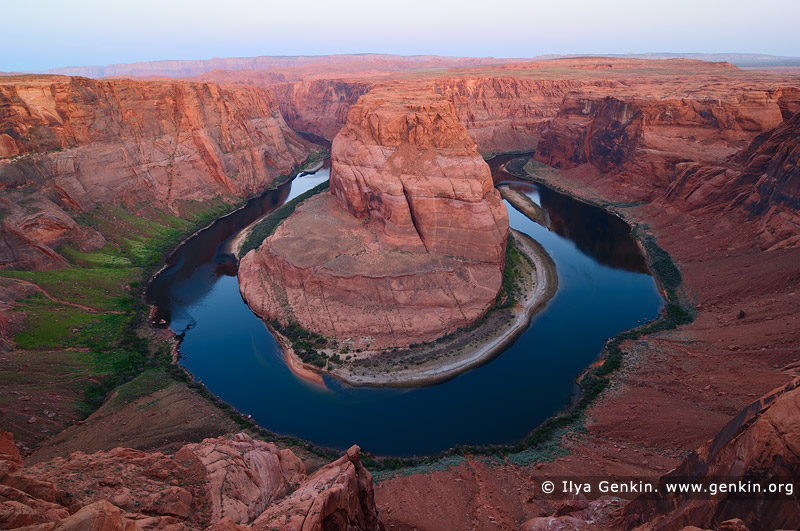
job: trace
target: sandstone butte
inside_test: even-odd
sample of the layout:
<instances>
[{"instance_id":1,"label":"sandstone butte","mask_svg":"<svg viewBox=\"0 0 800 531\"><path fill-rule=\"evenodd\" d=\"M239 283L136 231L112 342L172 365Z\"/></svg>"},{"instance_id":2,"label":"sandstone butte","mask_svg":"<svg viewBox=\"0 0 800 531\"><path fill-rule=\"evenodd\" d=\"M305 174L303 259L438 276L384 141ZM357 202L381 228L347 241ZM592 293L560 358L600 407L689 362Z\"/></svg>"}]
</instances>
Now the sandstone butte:
<instances>
[{"instance_id":1,"label":"sandstone butte","mask_svg":"<svg viewBox=\"0 0 800 531\"><path fill-rule=\"evenodd\" d=\"M430 91L410 93L402 88L387 88L364 95L349 111L347 123L333 141L330 192L305 201L260 247L242 258L239 270L240 291L252 309L268 322L277 320L284 326L291 323L359 349L403 346L432 340L461 327L468 327L485 314L500 290L508 230L508 214L493 184L489 169L462 125L458 122L452 103Z\"/></svg>"}]
</instances>

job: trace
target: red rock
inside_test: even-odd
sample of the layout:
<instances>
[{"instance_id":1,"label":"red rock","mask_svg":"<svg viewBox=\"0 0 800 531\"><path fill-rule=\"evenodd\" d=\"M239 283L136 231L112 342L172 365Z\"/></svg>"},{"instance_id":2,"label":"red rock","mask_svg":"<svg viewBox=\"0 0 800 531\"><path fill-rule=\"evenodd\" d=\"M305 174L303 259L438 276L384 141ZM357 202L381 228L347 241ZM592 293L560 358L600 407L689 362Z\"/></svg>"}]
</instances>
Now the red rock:
<instances>
[{"instance_id":1,"label":"red rock","mask_svg":"<svg viewBox=\"0 0 800 531\"><path fill-rule=\"evenodd\" d=\"M246 523L252 521L272 502L284 496L305 477L305 468L301 461L289 450L278 450L274 444L252 439L244 434L239 434L232 440L222 438L208 439L198 444L187 445L178 453L179 457L188 451L193 454L200 460L208 475L208 493L212 506L212 521L229 518L238 523Z\"/></svg>"},{"instance_id":2,"label":"red rock","mask_svg":"<svg viewBox=\"0 0 800 531\"><path fill-rule=\"evenodd\" d=\"M6 124L0 148L0 204L12 214L5 218L0 243L0 267L41 268L63 266L52 249L65 241L93 250L103 245L102 238L93 231L78 228L71 216L93 210L98 204L111 203L137 208L144 204L180 215L187 201L200 201L220 196L232 201L264 190L278 175L287 173L307 156L310 146L286 126L271 92L257 87L221 87L211 83L110 81L44 76L4 77L0 83L0 121Z\"/></svg>"},{"instance_id":3,"label":"red rock","mask_svg":"<svg viewBox=\"0 0 800 531\"><path fill-rule=\"evenodd\" d=\"M796 202L800 192L800 112L791 118L754 139L752 143L724 165L690 164L684 166L669 189L665 201L677 204L682 210L699 209L738 209L744 211L749 219L757 222L762 246L767 249L790 248L800 246L800 217L797 212Z\"/></svg>"},{"instance_id":4,"label":"red rock","mask_svg":"<svg viewBox=\"0 0 800 531\"><path fill-rule=\"evenodd\" d=\"M726 425L709 444L693 453L673 471L661 479L688 478L698 482L711 478L723 478L731 483L746 482L752 477L779 482L800 476L800 379L776 390L745 408ZM617 521L618 525L631 526L645 524L648 529L677 530L688 524L719 529L745 529L755 527L765 529L800 529L800 506L797 502L798 493L794 492L792 496L783 499L767 495L760 501L758 496L739 498L734 494L722 493L705 500L678 495L653 499L640 498L629 503Z\"/></svg>"},{"instance_id":5,"label":"red rock","mask_svg":"<svg viewBox=\"0 0 800 531\"><path fill-rule=\"evenodd\" d=\"M59 522L53 527L53 531L139 531L134 521L125 518L121 510L105 500L102 500L83 507L71 516Z\"/></svg>"},{"instance_id":6,"label":"red rock","mask_svg":"<svg viewBox=\"0 0 800 531\"><path fill-rule=\"evenodd\" d=\"M603 85L610 89L621 86L617 80L565 79L531 79L524 76L514 77L502 72L493 75L462 75L436 79L433 89L453 102L460 122L464 125L484 156L500 153L532 151L536 147L542 132L551 118L556 115L564 98L568 93L580 90L588 85Z\"/></svg>"},{"instance_id":7,"label":"red rock","mask_svg":"<svg viewBox=\"0 0 800 531\"><path fill-rule=\"evenodd\" d=\"M184 518L188 518L192 513L193 496L189 491L177 486L173 486L161 491L148 496L141 502L141 511L148 513L154 513L159 515L174 516Z\"/></svg>"},{"instance_id":8,"label":"red rock","mask_svg":"<svg viewBox=\"0 0 800 531\"><path fill-rule=\"evenodd\" d=\"M448 101L431 93L413 92L401 85L393 90L383 89L363 96L349 112L347 124L334 141L332 149L331 192L354 217L374 219L383 225L381 232L387 242L403 250L451 255L472 260L502 263L507 235L507 214L498 193L494 190L490 172L464 127L457 121L454 108Z\"/></svg>"},{"instance_id":9,"label":"red rock","mask_svg":"<svg viewBox=\"0 0 800 531\"><path fill-rule=\"evenodd\" d=\"M335 139L332 151L331 195L316 196L299 207L260 248L241 259L239 271L240 290L250 307L267 321L277 320L285 325L293 321L308 329L358 348L379 348L428 341L474 322L487 312L500 287L508 225L506 210L492 184L490 172L463 127L456 121L452 105L433 93L386 89L363 96L350 112L347 125Z\"/></svg>"},{"instance_id":10,"label":"red rock","mask_svg":"<svg viewBox=\"0 0 800 531\"><path fill-rule=\"evenodd\" d=\"M75 452L66 459L59 458L30 467L22 467L16 458L10 460L5 453L0 454L0 528L9 529L36 524L41 531L61 529L182 531L211 523L210 529L230 531L241 529L266 513L265 519L294 518L302 512L309 529L321 529L312 525L350 525L339 529L382 530L374 502L371 476L360 463L358 447L352 447L344 457L322 468L308 479L303 463L288 449L280 450L272 443L255 440L243 433L229 439L219 438L185 446L173 456L121 448L93 454ZM11 441L10 437L0 433L0 441Z\"/></svg>"},{"instance_id":11,"label":"red rock","mask_svg":"<svg viewBox=\"0 0 800 531\"><path fill-rule=\"evenodd\" d=\"M297 131L310 132L331 141L345 124L350 107L355 104L359 97L367 92L374 84L368 81L335 79L331 80L319 80L303 81L289 84L271 85L270 90L274 93L282 114L288 125Z\"/></svg>"},{"instance_id":12,"label":"red rock","mask_svg":"<svg viewBox=\"0 0 800 531\"><path fill-rule=\"evenodd\" d=\"M1 429L0 430L0 461L8 461L17 465L22 465L22 458L17 447L15 446L12 434Z\"/></svg>"},{"instance_id":13,"label":"red rock","mask_svg":"<svg viewBox=\"0 0 800 531\"><path fill-rule=\"evenodd\" d=\"M379 530L384 529L375 507L372 477L359 461L359 447L352 447L345 456L315 472L294 492L282 501L270 507L253 522L253 528L259 530L297 530L338 529Z\"/></svg>"}]
</instances>

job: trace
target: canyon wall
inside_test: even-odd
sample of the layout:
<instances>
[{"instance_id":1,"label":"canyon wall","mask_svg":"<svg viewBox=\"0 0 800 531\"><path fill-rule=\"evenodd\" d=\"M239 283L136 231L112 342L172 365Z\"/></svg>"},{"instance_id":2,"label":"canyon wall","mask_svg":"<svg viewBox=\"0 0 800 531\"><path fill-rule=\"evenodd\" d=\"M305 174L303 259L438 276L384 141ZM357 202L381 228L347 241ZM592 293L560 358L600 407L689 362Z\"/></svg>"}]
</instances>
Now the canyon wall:
<instances>
[{"instance_id":1,"label":"canyon wall","mask_svg":"<svg viewBox=\"0 0 800 531\"><path fill-rule=\"evenodd\" d=\"M768 249L800 246L800 139L800 111L791 118L774 129L760 135L745 149L723 165L686 164L679 168L679 173L668 189L667 201L680 205L686 210L698 208L714 208L721 211L730 210L740 210L746 213L748 219L759 225L758 230L762 246Z\"/></svg>"},{"instance_id":2,"label":"canyon wall","mask_svg":"<svg viewBox=\"0 0 800 531\"><path fill-rule=\"evenodd\" d=\"M696 89L689 95L668 91L664 94L636 95L625 92L610 94L595 90L574 92L566 96L557 114L544 129L535 156L536 160L560 169L573 170L588 180L603 180L618 193L620 200L652 202L688 212L701 210L732 213L758 225L760 245L765 249L800 245L798 210L797 137L800 127L796 113L800 102L800 93L796 87L766 89L757 86L746 88L732 82L729 86Z\"/></svg>"},{"instance_id":3,"label":"canyon wall","mask_svg":"<svg viewBox=\"0 0 800 531\"><path fill-rule=\"evenodd\" d=\"M792 116L800 101L798 90L790 87L769 89L763 82L754 87L745 87L731 80L726 84L709 89L699 86L680 90L670 87L656 88L644 86L637 92L629 90L613 91L593 89L571 92L564 99L556 115L544 130L536 155L537 160L558 168L568 169L588 163L603 173L615 172L636 179L632 184L643 189L656 189L664 191L681 163L690 162L711 163L724 161L748 145L756 136L773 129Z\"/></svg>"},{"instance_id":4,"label":"canyon wall","mask_svg":"<svg viewBox=\"0 0 800 531\"><path fill-rule=\"evenodd\" d=\"M565 95L588 85L608 86L609 90L620 83L591 80L532 80L519 77L486 75L482 76L448 76L436 79L432 82L422 79L401 82L412 91L432 89L453 103L459 120L464 125L483 156L501 153L532 151L549 119L556 115ZM319 79L289 83L270 84L269 88L274 92L286 122L295 130L314 133L331 141L345 123L349 109L359 97L375 87L384 87L398 82L364 79Z\"/></svg>"},{"instance_id":5,"label":"canyon wall","mask_svg":"<svg viewBox=\"0 0 800 531\"><path fill-rule=\"evenodd\" d=\"M800 472L800 380L796 380L754 402L740 412L705 446L694 452L674 470L662 478L662 482L671 480L676 481L712 482L722 480L734 483L756 480L760 482L783 482L795 480ZM704 499L683 495L641 497L626 505L616 520L618 527L628 529L639 526L644 529L679 530L688 525L717 529L724 521L739 519L747 529L800 529L800 508L797 492L787 496L784 490L782 495L770 494L739 496L735 493L723 493Z\"/></svg>"},{"instance_id":6,"label":"canyon wall","mask_svg":"<svg viewBox=\"0 0 800 531\"><path fill-rule=\"evenodd\" d=\"M623 171L635 180L632 184L643 189L665 190L679 163L722 161L743 148L759 134L777 127L784 119L781 110L781 94L764 90L745 90L733 86L706 93L698 92L689 97L667 91L661 94L639 95L628 92L584 91L567 94L558 112L543 133L536 155L537 160L558 168L567 169L589 163L603 173Z\"/></svg>"},{"instance_id":7,"label":"canyon wall","mask_svg":"<svg viewBox=\"0 0 800 531\"><path fill-rule=\"evenodd\" d=\"M500 288L508 228L507 212L492 184L490 172L467 133L457 120L452 103L430 91L408 92L407 87L383 88L364 95L349 111L347 124L333 142L330 192L305 201L259 248L242 258L239 271L240 290L252 309L267 321L276 320L285 325L294 322L307 329L357 348L384 348L428 341L475 322L488 310Z\"/></svg>"},{"instance_id":8,"label":"canyon wall","mask_svg":"<svg viewBox=\"0 0 800 531\"><path fill-rule=\"evenodd\" d=\"M57 77L5 77L0 84L0 197L3 227L0 251L0 267L35 268L59 266L54 248L69 240L86 249L102 246L102 239L95 232L78 227L72 218L104 204L121 204L131 209L146 205L181 216L192 203L217 198L232 202L264 190L277 176L288 173L307 157L312 147L285 124L273 95L267 89L240 86L222 87L211 83L108 81Z\"/></svg>"},{"instance_id":9,"label":"canyon wall","mask_svg":"<svg viewBox=\"0 0 800 531\"><path fill-rule=\"evenodd\" d=\"M367 92L373 87L374 83L367 81L331 80L319 80L271 85L270 90L275 94L285 121L296 131L309 132L331 141L345 124L350 107L355 104L359 97Z\"/></svg>"},{"instance_id":10,"label":"canyon wall","mask_svg":"<svg viewBox=\"0 0 800 531\"><path fill-rule=\"evenodd\" d=\"M556 115L566 94L580 90L588 85L599 85L611 90L620 85L617 81L592 80L538 79L498 75L494 76L456 76L438 79L434 83L434 90L453 102L460 122L466 127L471 137L476 143L481 154L485 156L502 153L531 151L535 149L542 132L550 119Z\"/></svg>"}]
</instances>

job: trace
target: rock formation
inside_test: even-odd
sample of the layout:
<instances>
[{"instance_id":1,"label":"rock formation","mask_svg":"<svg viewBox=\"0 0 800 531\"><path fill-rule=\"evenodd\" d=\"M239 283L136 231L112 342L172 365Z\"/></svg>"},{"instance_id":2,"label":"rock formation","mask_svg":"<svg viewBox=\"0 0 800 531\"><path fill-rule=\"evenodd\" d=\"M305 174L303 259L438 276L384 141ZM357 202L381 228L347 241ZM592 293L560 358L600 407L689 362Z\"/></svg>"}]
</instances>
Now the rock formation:
<instances>
[{"instance_id":1,"label":"rock formation","mask_svg":"<svg viewBox=\"0 0 800 531\"><path fill-rule=\"evenodd\" d=\"M375 83L360 80L324 79L323 80L303 81L292 83L271 85L270 89L275 95L284 119L294 130L312 133L331 141L345 124L350 107L355 104L359 97L369 91Z\"/></svg>"},{"instance_id":2,"label":"rock formation","mask_svg":"<svg viewBox=\"0 0 800 531\"><path fill-rule=\"evenodd\" d=\"M749 92L744 95L735 94L735 90L720 93L694 94L689 99L668 89L657 95L635 94L627 90L609 91L594 90L573 93L566 96L557 115L549 124L537 149L536 159L557 168L569 168L589 163L603 173L624 171L633 184L647 191L657 189L664 192L678 163L723 160L743 147L756 136L777 126L783 121L779 96L766 90Z\"/></svg>"},{"instance_id":3,"label":"rock formation","mask_svg":"<svg viewBox=\"0 0 800 531\"><path fill-rule=\"evenodd\" d=\"M102 247L103 239L91 229L80 229L71 217L106 203L122 204L133 210L144 204L180 215L193 202L219 197L231 200L263 191L277 176L288 173L307 156L311 147L286 126L270 91L254 87L223 87L208 83L167 82L99 81L77 78L23 76L4 78L0 84L0 200L3 228L0 243L0 267L39 268L62 265L53 249L67 240L86 249Z\"/></svg>"},{"instance_id":4,"label":"rock formation","mask_svg":"<svg viewBox=\"0 0 800 531\"><path fill-rule=\"evenodd\" d=\"M253 524L253 528L267 530L276 529L359 529L370 530L383 528L375 504L371 476L361 463L359 456L360 450L356 445L348 450L346 455L327 466L322 468L312 475L290 495L278 503L268 508Z\"/></svg>"},{"instance_id":5,"label":"rock formation","mask_svg":"<svg viewBox=\"0 0 800 531\"><path fill-rule=\"evenodd\" d=\"M286 70L247 77L213 72L207 77L272 87L221 87L211 83L107 81L61 78L3 78L0 84L0 221L1 267L40 268L64 265L54 248L63 242L87 250L103 245L100 235L75 221L75 215L108 200L129 208L144 201L180 214L183 196L200 200L247 195L302 158L305 147L286 126L277 109L292 127L334 138L352 106L358 130L345 129L335 147L334 193L306 202L263 247L242 261L243 292L257 311L269 310L332 331L346 330L361 346L391 344L394 337L373 337L371 330L395 330L410 342L425 340L480 313L498 280L499 265L427 250L426 245L446 247L464 228L442 225L435 208L461 209L461 196L426 197L418 175L395 175L396 160L414 158L433 168L450 156L432 158L415 143L439 121L452 133L453 111L483 154L538 148L537 159L567 170L550 176L554 184L592 201L629 204L621 212L633 222L648 226L677 263L699 314L692 324L625 345L624 370L614 375L614 391L590 408L586 429L563 442L570 455L527 467L499 464L490 469L475 458L449 470L387 479L377 489L396 528L441 528L456 521L478 528L526 522L532 528L593 525L604 506L593 503L564 517L528 497L530 478L547 472L581 474L589 467L610 474L661 475L724 426L723 432L682 466L689 474L740 474L726 465L732 461L746 470L787 470L796 461L796 389L774 394L725 427L732 414L764 392L798 375L797 296L800 276L797 207L797 148L800 95L797 78L742 72L732 67L698 62L577 59L488 67L403 77L404 92L434 91L416 107L392 92L387 77L307 75ZM8 440L0 436L0 526L151 528L193 526L233 529L259 521L265 527L296 524L297 511L312 516L302 524L375 522L358 459L348 457L307 477L294 458L243 440L213 440L181 451L180 459L120 449L90 456L80 453L26 473ZM759 517L736 512L732 501L720 498L701 504L676 499L629 506L625 521L669 527L689 523L729 530L765 526L797 527L796 513L768 504ZM214 61L197 69L180 64L138 65L137 73L193 74L231 65ZM25 325L9 305L0 305L0 325L5 333ZM134 503L108 469L144 488L139 506ZM34 291L4 284L5 302ZM477 229L486 257L498 246ZM373 113L354 101L372 86L362 102L377 104ZM475 169L471 152L458 163ZM454 149L444 137L430 143Z\"/></svg>"},{"instance_id":6,"label":"rock formation","mask_svg":"<svg viewBox=\"0 0 800 531\"><path fill-rule=\"evenodd\" d=\"M220 437L185 446L172 456L121 448L94 454L76 453L25 468L9 434L0 431L0 528L12 529L33 525L42 530L94 529L103 530L202 529L210 526L215 529L332 529L377 530L383 528L374 501L371 475L360 463L358 446L351 448L345 456L307 476L303 463L288 449L280 450L273 444L255 440L242 433L228 439Z\"/></svg>"},{"instance_id":7,"label":"rock formation","mask_svg":"<svg viewBox=\"0 0 800 531\"><path fill-rule=\"evenodd\" d=\"M689 95L669 90L659 94L634 94L626 90L613 93L597 89L579 91L566 96L557 115L544 129L535 156L537 160L562 169L593 169L598 180L610 181L623 199L637 201L660 201L663 205L686 211L701 209L713 211L728 210L758 224L763 248L796 247L800 242L797 236L800 220L796 217L798 192L796 175L798 120L795 114L800 102L800 93L794 87L741 89L735 84L722 88L700 89Z\"/></svg>"},{"instance_id":8,"label":"rock formation","mask_svg":"<svg viewBox=\"0 0 800 531\"><path fill-rule=\"evenodd\" d=\"M501 153L531 151L536 147L542 132L550 119L557 114L562 101L568 93L579 91L586 87L599 85L612 90L620 85L617 81L608 81L552 79L530 79L505 75L483 76L457 76L438 79L434 82L434 89L453 102L460 122L464 125L484 156Z\"/></svg>"},{"instance_id":9,"label":"rock formation","mask_svg":"<svg viewBox=\"0 0 800 531\"><path fill-rule=\"evenodd\" d=\"M757 220L762 245L767 248L794 247L800 245L800 156L800 111L792 117L771 130L760 135L745 149L721 165L685 164L668 190L667 201L680 205L687 210L697 208L715 208L729 210L743 210L751 220Z\"/></svg>"},{"instance_id":10,"label":"rock formation","mask_svg":"<svg viewBox=\"0 0 800 531\"><path fill-rule=\"evenodd\" d=\"M776 482L795 481L800 474L800 380L796 380L754 402L740 412L704 447L693 453L671 473L662 478L662 482L674 478L687 478L699 482L721 478L732 483L741 481ZM725 521L739 519L748 529L800 529L800 493L795 491L790 495L750 495L741 497L734 493L722 493L704 500L685 495L671 495L653 499L641 498L627 504L617 522L627 528L646 523L645 529L678 530L688 525L715 529Z\"/></svg>"},{"instance_id":11,"label":"rock formation","mask_svg":"<svg viewBox=\"0 0 800 531\"><path fill-rule=\"evenodd\" d=\"M380 348L428 341L475 322L488 310L500 287L508 225L506 210L492 184L489 169L464 129L457 120L451 103L429 91L412 93L401 87L370 92L351 108L346 126L333 141L330 195L317 196L299 207L261 247L242 258L239 272L240 290L252 309L267 321L294 322L309 330L347 342L358 348Z\"/></svg>"}]
</instances>

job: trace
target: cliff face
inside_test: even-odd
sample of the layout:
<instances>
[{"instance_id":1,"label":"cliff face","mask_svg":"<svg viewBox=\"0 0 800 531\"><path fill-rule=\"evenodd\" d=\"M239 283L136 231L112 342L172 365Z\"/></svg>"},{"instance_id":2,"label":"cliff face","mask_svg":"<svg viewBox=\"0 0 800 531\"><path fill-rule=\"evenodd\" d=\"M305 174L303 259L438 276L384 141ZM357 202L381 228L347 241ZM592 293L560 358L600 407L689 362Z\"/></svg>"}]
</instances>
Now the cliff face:
<instances>
[{"instance_id":1,"label":"cliff face","mask_svg":"<svg viewBox=\"0 0 800 531\"><path fill-rule=\"evenodd\" d=\"M744 90L732 81L728 86L715 87L714 92L699 88L688 95L672 94L641 96L624 93L610 95L594 90L567 94L555 118L545 128L535 156L536 160L561 169L592 168L596 179L606 179L623 199L652 202L685 211L703 210L734 213L757 224L762 248L790 247L800 244L798 211L797 140L800 123L794 111L800 103L800 93L794 88Z\"/></svg>"},{"instance_id":2,"label":"cliff face","mask_svg":"<svg viewBox=\"0 0 800 531\"><path fill-rule=\"evenodd\" d=\"M315 80L284 84L270 85L270 90L274 93L286 122L296 131L310 132L331 141L345 124L350 107L355 104L359 97L369 91L375 83L364 81L333 80Z\"/></svg>"},{"instance_id":3,"label":"cliff face","mask_svg":"<svg viewBox=\"0 0 800 531\"><path fill-rule=\"evenodd\" d=\"M428 341L461 327L471 325L486 312L500 289L508 224L505 208L493 187L490 172L464 128L458 122L451 104L434 93L384 89L365 94L349 112L347 124L333 142L330 195L318 196L301 205L261 247L242 258L239 271L240 291L253 309L266 320L297 323L307 329L364 348L380 348Z\"/></svg>"},{"instance_id":4,"label":"cliff face","mask_svg":"<svg viewBox=\"0 0 800 531\"><path fill-rule=\"evenodd\" d=\"M353 447L341 458L308 475L303 463L292 451L239 434L227 439L222 437L184 446L171 456L122 448L92 454L78 452L30 467L24 467L9 435L0 431L0 525L4 530L36 525L41 529L95 529L132 531L142 529L283 529L291 525L296 529L350 529L368 531L383 529L374 500L372 478L360 462L360 449Z\"/></svg>"},{"instance_id":5,"label":"cliff face","mask_svg":"<svg viewBox=\"0 0 800 531\"><path fill-rule=\"evenodd\" d=\"M625 173L630 184L645 191L665 190L679 163L721 161L737 152L756 136L777 126L783 121L779 95L763 91L751 91L743 93L734 86L715 94L694 94L690 97L669 93L645 97L623 92L610 94L605 91L575 92L566 96L557 114L544 131L535 159L555 167L567 169L589 163L603 173Z\"/></svg>"},{"instance_id":6,"label":"cliff face","mask_svg":"<svg viewBox=\"0 0 800 531\"><path fill-rule=\"evenodd\" d=\"M488 166L479 155L465 128L457 120L453 107L448 101L425 92L410 93L406 91L394 92L387 89L364 97L350 112L346 128L335 139L332 151L331 192L352 215L358 218L370 217L381 223L383 237L400 247L416 251L424 249L430 252L495 263L502 263L507 232L507 214L494 187Z\"/></svg>"},{"instance_id":7,"label":"cliff face","mask_svg":"<svg viewBox=\"0 0 800 531\"><path fill-rule=\"evenodd\" d=\"M767 249L800 246L800 141L800 112L791 118L772 130L760 135L745 149L721 165L688 164L683 167L669 189L666 200L682 205L686 208L715 208L721 210L739 209L745 212L748 218L758 223L761 243Z\"/></svg>"},{"instance_id":8,"label":"cliff face","mask_svg":"<svg viewBox=\"0 0 800 531\"><path fill-rule=\"evenodd\" d=\"M3 246L0 250L1 267L35 268L59 265L51 250L64 241L74 241L82 245L102 245L96 234L82 233L70 219L76 214L93 210L99 203L121 204L133 208L144 204L181 215L188 202L220 197L228 200L244 197L264 189L275 177L287 173L308 155L310 146L286 126L273 96L268 90L252 87L220 87L215 84L176 82L95 81L81 78L28 77L3 79L0 89L0 201L3 205ZM18 194L26 195L25 202L19 201Z\"/></svg>"},{"instance_id":9,"label":"cliff face","mask_svg":"<svg viewBox=\"0 0 800 531\"><path fill-rule=\"evenodd\" d=\"M434 89L453 102L460 122L465 126L483 155L501 153L530 151L535 148L549 119L556 115L565 96L569 92L579 90L588 85L603 85L610 89L620 84L614 81L547 79L527 79L523 77L501 76L460 76L435 80Z\"/></svg>"},{"instance_id":10,"label":"cliff face","mask_svg":"<svg viewBox=\"0 0 800 531\"><path fill-rule=\"evenodd\" d=\"M687 478L698 482L719 478L734 483L755 478L759 481L790 481L800 475L800 379L776 390L748 406L726 424L708 445L693 453L673 471L662 479ZM739 518L750 529L796 529L800 527L800 508L797 491L789 496L749 495L740 499L736 494L722 493L707 500L700 500L678 495L650 500L643 497L627 504L617 522L628 529L646 522L643 529L678 530L690 525L706 528L715 528L725 521Z\"/></svg>"},{"instance_id":11,"label":"cliff face","mask_svg":"<svg viewBox=\"0 0 800 531\"><path fill-rule=\"evenodd\" d=\"M519 77L486 75L442 77L432 82L421 80L403 82L413 91L430 88L453 103L458 119L466 128L482 155L533 150L548 120L556 115L565 95L588 85L613 87L621 85L616 81L580 80L532 80ZM320 79L290 83L271 84L269 88L274 92L286 122L296 130L314 133L331 141L344 125L350 108L359 97L375 87L384 87L392 82L365 79Z\"/></svg>"}]
</instances>

